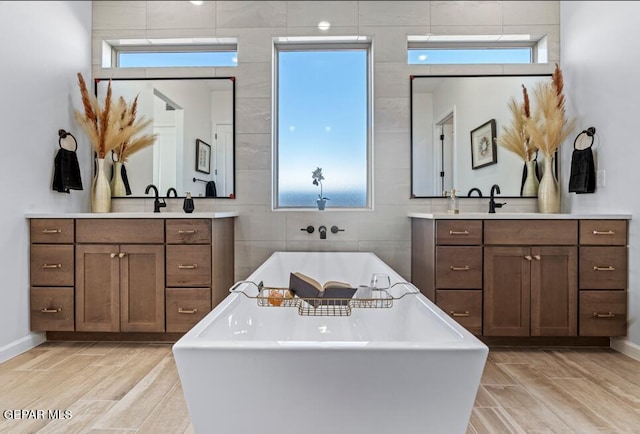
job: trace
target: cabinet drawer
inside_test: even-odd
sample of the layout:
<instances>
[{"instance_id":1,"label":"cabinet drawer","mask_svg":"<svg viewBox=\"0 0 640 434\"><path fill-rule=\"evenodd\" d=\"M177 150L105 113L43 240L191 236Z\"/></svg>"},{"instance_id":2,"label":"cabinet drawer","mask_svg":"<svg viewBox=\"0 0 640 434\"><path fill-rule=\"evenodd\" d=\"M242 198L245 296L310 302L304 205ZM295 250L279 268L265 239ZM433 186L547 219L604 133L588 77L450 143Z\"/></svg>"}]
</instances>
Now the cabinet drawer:
<instances>
[{"instance_id":1,"label":"cabinet drawer","mask_svg":"<svg viewBox=\"0 0 640 434\"><path fill-rule=\"evenodd\" d=\"M627 308L627 295L626 291L581 291L579 301L580 305L579 309L580 313L579 318L579 334L582 336L626 336L627 330L626 320Z\"/></svg>"},{"instance_id":2,"label":"cabinet drawer","mask_svg":"<svg viewBox=\"0 0 640 434\"><path fill-rule=\"evenodd\" d=\"M436 245L478 245L482 243L482 220L440 220L436 222Z\"/></svg>"},{"instance_id":3,"label":"cabinet drawer","mask_svg":"<svg viewBox=\"0 0 640 434\"><path fill-rule=\"evenodd\" d=\"M185 332L190 329L205 316L211 309L211 288L166 288L166 332Z\"/></svg>"},{"instance_id":4,"label":"cabinet drawer","mask_svg":"<svg viewBox=\"0 0 640 434\"><path fill-rule=\"evenodd\" d=\"M485 220L484 225L484 244L509 245L575 245L578 241L578 220Z\"/></svg>"},{"instance_id":5,"label":"cabinet drawer","mask_svg":"<svg viewBox=\"0 0 640 434\"><path fill-rule=\"evenodd\" d=\"M457 288L472 289L482 289L482 246L476 246L455 247L451 246L438 246L436 249L436 287L439 289L453 289Z\"/></svg>"},{"instance_id":6,"label":"cabinet drawer","mask_svg":"<svg viewBox=\"0 0 640 434\"><path fill-rule=\"evenodd\" d=\"M627 245L627 220L582 220L580 223L580 233L579 238L580 244L591 245Z\"/></svg>"},{"instance_id":7,"label":"cabinet drawer","mask_svg":"<svg viewBox=\"0 0 640 434\"><path fill-rule=\"evenodd\" d=\"M60 243L74 243L74 223L73 219L30 219L30 237L31 243L45 243L49 244Z\"/></svg>"},{"instance_id":8,"label":"cabinet drawer","mask_svg":"<svg viewBox=\"0 0 640 434\"><path fill-rule=\"evenodd\" d=\"M169 287L211 287L211 267L212 263L211 254L211 246L207 245L166 245L166 285Z\"/></svg>"},{"instance_id":9,"label":"cabinet drawer","mask_svg":"<svg viewBox=\"0 0 640 434\"><path fill-rule=\"evenodd\" d=\"M74 291L73 287L42 287L36 288L32 287L30 291L30 325L31 331L74 331Z\"/></svg>"},{"instance_id":10,"label":"cabinet drawer","mask_svg":"<svg viewBox=\"0 0 640 434\"><path fill-rule=\"evenodd\" d=\"M583 247L580 247L580 258L579 285L580 289L616 289L621 290L627 288L627 248L622 246L608 247Z\"/></svg>"},{"instance_id":11,"label":"cabinet drawer","mask_svg":"<svg viewBox=\"0 0 640 434\"><path fill-rule=\"evenodd\" d=\"M166 242L169 244L211 244L211 220L205 219L166 219Z\"/></svg>"},{"instance_id":12,"label":"cabinet drawer","mask_svg":"<svg viewBox=\"0 0 640 434\"><path fill-rule=\"evenodd\" d=\"M53 245L39 244L30 246L30 284L33 286L74 286L74 245Z\"/></svg>"},{"instance_id":13,"label":"cabinet drawer","mask_svg":"<svg viewBox=\"0 0 640 434\"><path fill-rule=\"evenodd\" d=\"M460 324L472 333L478 336L482 334L482 290L436 290L436 304Z\"/></svg>"},{"instance_id":14,"label":"cabinet drawer","mask_svg":"<svg viewBox=\"0 0 640 434\"><path fill-rule=\"evenodd\" d=\"M76 242L82 243L164 243L164 219L78 219L76 222Z\"/></svg>"}]
</instances>

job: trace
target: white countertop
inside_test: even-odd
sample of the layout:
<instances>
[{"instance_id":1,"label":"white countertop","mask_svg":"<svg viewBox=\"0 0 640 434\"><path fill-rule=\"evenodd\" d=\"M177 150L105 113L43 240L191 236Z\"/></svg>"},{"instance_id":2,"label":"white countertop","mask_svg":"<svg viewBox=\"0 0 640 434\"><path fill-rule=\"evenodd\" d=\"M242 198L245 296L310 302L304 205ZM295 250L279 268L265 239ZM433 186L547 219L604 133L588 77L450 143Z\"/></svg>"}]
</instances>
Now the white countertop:
<instances>
[{"instance_id":1,"label":"white countertop","mask_svg":"<svg viewBox=\"0 0 640 434\"><path fill-rule=\"evenodd\" d=\"M536 219L540 220L544 219L549 220L581 219L583 220L588 219L601 220L620 219L631 220L631 214L569 214L557 213L551 214L526 212L520 213L503 213L497 212L493 214L486 212L462 212L458 214L438 213L427 213L409 212L407 216L411 218L430 219L454 219L458 220L463 219L506 219L510 220L521 219Z\"/></svg>"},{"instance_id":2,"label":"white countertop","mask_svg":"<svg viewBox=\"0 0 640 434\"><path fill-rule=\"evenodd\" d=\"M46 218L80 218L103 219L134 218L165 218L169 219L174 218L201 218L214 219L236 217L240 214L237 212L195 212L190 214L182 212L162 212L158 213L148 212L111 212L107 213L27 213L25 217L29 219Z\"/></svg>"}]
</instances>

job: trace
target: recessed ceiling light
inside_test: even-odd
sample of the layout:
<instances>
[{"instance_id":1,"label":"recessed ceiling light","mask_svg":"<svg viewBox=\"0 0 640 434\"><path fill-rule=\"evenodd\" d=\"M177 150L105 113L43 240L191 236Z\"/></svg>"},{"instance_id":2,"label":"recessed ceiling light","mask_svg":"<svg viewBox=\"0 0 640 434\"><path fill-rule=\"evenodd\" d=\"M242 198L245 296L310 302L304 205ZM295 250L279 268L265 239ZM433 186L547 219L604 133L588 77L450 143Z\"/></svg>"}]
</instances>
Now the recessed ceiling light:
<instances>
[{"instance_id":1,"label":"recessed ceiling light","mask_svg":"<svg viewBox=\"0 0 640 434\"><path fill-rule=\"evenodd\" d=\"M319 29L324 31L329 29L331 25L328 21L322 21L318 23L318 27Z\"/></svg>"},{"instance_id":2,"label":"recessed ceiling light","mask_svg":"<svg viewBox=\"0 0 640 434\"><path fill-rule=\"evenodd\" d=\"M203 4L203 1L192 0L192 1L189 2L193 4L195 5L199 5L198 6Z\"/></svg>"}]
</instances>

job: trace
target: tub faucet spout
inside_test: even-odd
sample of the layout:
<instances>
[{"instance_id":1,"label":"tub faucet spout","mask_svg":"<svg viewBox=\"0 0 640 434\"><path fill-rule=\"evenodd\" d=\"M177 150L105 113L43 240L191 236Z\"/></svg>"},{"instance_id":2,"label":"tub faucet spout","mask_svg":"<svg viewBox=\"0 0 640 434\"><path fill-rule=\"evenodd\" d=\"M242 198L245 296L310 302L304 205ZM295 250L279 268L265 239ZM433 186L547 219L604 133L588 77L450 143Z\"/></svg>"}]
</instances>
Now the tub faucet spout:
<instances>
[{"instance_id":1,"label":"tub faucet spout","mask_svg":"<svg viewBox=\"0 0 640 434\"><path fill-rule=\"evenodd\" d=\"M326 239L327 233L327 229L325 226L321 226L317 229L319 230L320 238L321 239Z\"/></svg>"}]
</instances>

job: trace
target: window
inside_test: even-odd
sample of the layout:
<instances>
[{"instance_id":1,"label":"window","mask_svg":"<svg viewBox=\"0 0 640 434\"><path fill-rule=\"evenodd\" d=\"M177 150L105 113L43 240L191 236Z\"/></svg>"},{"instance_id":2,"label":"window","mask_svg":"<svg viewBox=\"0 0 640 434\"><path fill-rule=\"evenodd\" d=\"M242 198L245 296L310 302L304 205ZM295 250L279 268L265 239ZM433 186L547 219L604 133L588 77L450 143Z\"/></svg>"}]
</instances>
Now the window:
<instances>
[{"instance_id":1,"label":"window","mask_svg":"<svg viewBox=\"0 0 640 434\"><path fill-rule=\"evenodd\" d=\"M547 62L547 41L545 36L519 35L432 35L428 36L408 36L408 64L526 64Z\"/></svg>"},{"instance_id":2,"label":"window","mask_svg":"<svg viewBox=\"0 0 640 434\"><path fill-rule=\"evenodd\" d=\"M315 208L321 186L313 184L312 172L320 167L325 178L322 184L322 196L328 197L327 208L362 208L370 206L370 151L371 147L370 120L370 55L369 44L325 43L321 45L301 44L275 44L275 54L274 142L274 208Z\"/></svg>"},{"instance_id":3,"label":"window","mask_svg":"<svg viewBox=\"0 0 640 434\"><path fill-rule=\"evenodd\" d=\"M130 39L108 40L103 41L102 67L107 68L115 67L120 68L127 68L140 67L144 68L163 67L237 67L237 42L235 38L176 38L174 39Z\"/></svg>"}]
</instances>

